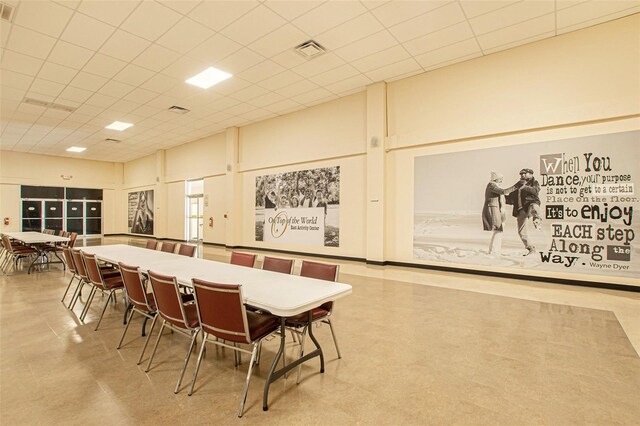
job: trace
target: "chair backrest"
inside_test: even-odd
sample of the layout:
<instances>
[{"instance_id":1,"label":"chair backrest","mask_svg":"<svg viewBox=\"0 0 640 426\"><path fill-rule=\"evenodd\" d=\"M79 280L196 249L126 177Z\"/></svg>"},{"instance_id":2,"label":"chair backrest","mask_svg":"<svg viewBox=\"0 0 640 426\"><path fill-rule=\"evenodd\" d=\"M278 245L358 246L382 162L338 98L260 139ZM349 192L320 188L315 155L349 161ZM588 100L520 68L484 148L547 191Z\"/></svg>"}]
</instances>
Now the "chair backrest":
<instances>
[{"instance_id":1,"label":"chair backrest","mask_svg":"<svg viewBox=\"0 0 640 426\"><path fill-rule=\"evenodd\" d=\"M327 264L303 260L300 273L300 276L330 281L337 281L339 269L338 265Z\"/></svg>"},{"instance_id":2,"label":"chair backrest","mask_svg":"<svg viewBox=\"0 0 640 426\"><path fill-rule=\"evenodd\" d=\"M170 242L162 242L162 244L161 251L163 252L174 253L176 245L176 243Z\"/></svg>"},{"instance_id":3,"label":"chair backrest","mask_svg":"<svg viewBox=\"0 0 640 426\"><path fill-rule=\"evenodd\" d=\"M224 340L240 343L251 343L251 341L245 307L243 303L241 285L219 284L193 278L192 280L200 323L204 331Z\"/></svg>"},{"instance_id":4,"label":"chair backrest","mask_svg":"<svg viewBox=\"0 0 640 426\"><path fill-rule=\"evenodd\" d=\"M66 231L65 231L61 229L62 230L59 230L57 235L60 236L64 236L64 235Z\"/></svg>"},{"instance_id":5,"label":"chair backrest","mask_svg":"<svg viewBox=\"0 0 640 426\"><path fill-rule=\"evenodd\" d=\"M71 232L68 236L70 239L68 243L67 242L68 247L73 248L75 245L78 234L75 232Z\"/></svg>"},{"instance_id":6,"label":"chair backrest","mask_svg":"<svg viewBox=\"0 0 640 426\"><path fill-rule=\"evenodd\" d=\"M128 297L131 303L139 309L149 312L154 311L147 296L146 290L144 286L139 267L128 265L121 262L118 263L122 278Z\"/></svg>"},{"instance_id":7,"label":"chair backrest","mask_svg":"<svg viewBox=\"0 0 640 426\"><path fill-rule=\"evenodd\" d=\"M196 246L185 244L180 244L178 254L190 257L194 257L196 249Z\"/></svg>"},{"instance_id":8,"label":"chair backrest","mask_svg":"<svg viewBox=\"0 0 640 426\"><path fill-rule=\"evenodd\" d=\"M267 270L277 272L288 274L292 274L294 263L294 259L289 259L275 258L273 257L265 256L263 260L262 267L263 270Z\"/></svg>"},{"instance_id":9,"label":"chair backrest","mask_svg":"<svg viewBox=\"0 0 640 426\"><path fill-rule=\"evenodd\" d=\"M54 230L48 229L44 229L42 233L50 235L52 235L56 232Z\"/></svg>"},{"instance_id":10,"label":"chair backrest","mask_svg":"<svg viewBox=\"0 0 640 426\"><path fill-rule=\"evenodd\" d=\"M97 286L103 286L103 281L99 266L96 259L94 254L90 254L80 251L81 255L83 259L87 274L90 282Z\"/></svg>"},{"instance_id":11,"label":"chair backrest","mask_svg":"<svg viewBox=\"0 0 640 426\"><path fill-rule=\"evenodd\" d=\"M255 264L257 256L256 254L245 253L237 252L232 252L231 257L230 263L236 265L248 267L253 268Z\"/></svg>"},{"instance_id":12,"label":"chair backrest","mask_svg":"<svg viewBox=\"0 0 640 426\"><path fill-rule=\"evenodd\" d=\"M13 248L10 240L8 236L9 235L3 234L2 237L2 243L4 247L8 252L13 254Z\"/></svg>"},{"instance_id":13,"label":"chair backrest","mask_svg":"<svg viewBox=\"0 0 640 426\"><path fill-rule=\"evenodd\" d=\"M149 271L148 273L157 309L162 318L171 323L181 328L189 329L188 323L179 290L176 278L159 274Z\"/></svg>"},{"instance_id":14,"label":"chair backrest","mask_svg":"<svg viewBox=\"0 0 640 426\"><path fill-rule=\"evenodd\" d=\"M75 262L72 255L71 250L69 247L63 247L62 249L63 253L67 266L69 269L74 275L78 273L76 267Z\"/></svg>"},{"instance_id":15,"label":"chair backrest","mask_svg":"<svg viewBox=\"0 0 640 426\"><path fill-rule=\"evenodd\" d=\"M86 282L90 281L82 256L80 249L72 249L71 253L75 264L78 275Z\"/></svg>"},{"instance_id":16,"label":"chair backrest","mask_svg":"<svg viewBox=\"0 0 640 426\"><path fill-rule=\"evenodd\" d=\"M156 250L157 248L157 241L155 240L148 240L146 243L146 248L149 249Z\"/></svg>"}]
</instances>

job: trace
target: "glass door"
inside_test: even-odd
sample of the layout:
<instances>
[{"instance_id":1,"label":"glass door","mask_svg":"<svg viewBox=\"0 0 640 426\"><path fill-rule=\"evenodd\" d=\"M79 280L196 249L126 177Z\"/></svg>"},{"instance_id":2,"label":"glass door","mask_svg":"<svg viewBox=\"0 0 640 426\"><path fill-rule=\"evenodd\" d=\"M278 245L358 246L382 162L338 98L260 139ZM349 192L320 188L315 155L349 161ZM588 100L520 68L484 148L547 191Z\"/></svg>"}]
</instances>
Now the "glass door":
<instances>
[{"instance_id":1,"label":"glass door","mask_svg":"<svg viewBox=\"0 0 640 426\"><path fill-rule=\"evenodd\" d=\"M84 210L83 201L67 201L67 211L66 230L69 232L75 232L79 235L84 235Z\"/></svg>"},{"instance_id":2,"label":"glass door","mask_svg":"<svg viewBox=\"0 0 640 426\"><path fill-rule=\"evenodd\" d=\"M27 231L42 232L42 200L22 200L22 231Z\"/></svg>"},{"instance_id":3,"label":"glass door","mask_svg":"<svg viewBox=\"0 0 640 426\"><path fill-rule=\"evenodd\" d=\"M196 242L201 241L203 237L203 225L204 221L203 210L203 195L199 194L200 195L192 195L187 197L187 229L188 240Z\"/></svg>"},{"instance_id":4,"label":"glass door","mask_svg":"<svg viewBox=\"0 0 640 426\"><path fill-rule=\"evenodd\" d=\"M44 211L44 215L45 223L44 228L56 231L56 234L63 229L63 201L49 201L47 200L43 202L45 207Z\"/></svg>"}]
</instances>

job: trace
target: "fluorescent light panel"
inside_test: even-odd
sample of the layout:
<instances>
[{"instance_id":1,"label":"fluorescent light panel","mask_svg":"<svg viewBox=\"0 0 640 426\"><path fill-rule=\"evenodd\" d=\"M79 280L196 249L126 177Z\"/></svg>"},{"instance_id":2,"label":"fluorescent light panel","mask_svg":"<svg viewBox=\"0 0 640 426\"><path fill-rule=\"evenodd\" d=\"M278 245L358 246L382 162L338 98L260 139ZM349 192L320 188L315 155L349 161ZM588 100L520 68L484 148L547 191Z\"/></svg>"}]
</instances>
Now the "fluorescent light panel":
<instances>
[{"instance_id":1,"label":"fluorescent light panel","mask_svg":"<svg viewBox=\"0 0 640 426\"><path fill-rule=\"evenodd\" d=\"M190 78L185 81L187 83L201 88L206 89L227 79L233 76L230 74L212 67L210 67L198 74Z\"/></svg>"},{"instance_id":2,"label":"fluorescent light panel","mask_svg":"<svg viewBox=\"0 0 640 426\"><path fill-rule=\"evenodd\" d=\"M114 121L114 122L104 128L120 131L122 131L128 128L133 126L133 124L124 122Z\"/></svg>"},{"instance_id":3,"label":"fluorescent light panel","mask_svg":"<svg viewBox=\"0 0 640 426\"><path fill-rule=\"evenodd\" d=\"M84 147L77 147L73 146L69 148L65 151L72 152L73 152L77 153L85 151L87 149Z\"/></svg>"}]
</instances>

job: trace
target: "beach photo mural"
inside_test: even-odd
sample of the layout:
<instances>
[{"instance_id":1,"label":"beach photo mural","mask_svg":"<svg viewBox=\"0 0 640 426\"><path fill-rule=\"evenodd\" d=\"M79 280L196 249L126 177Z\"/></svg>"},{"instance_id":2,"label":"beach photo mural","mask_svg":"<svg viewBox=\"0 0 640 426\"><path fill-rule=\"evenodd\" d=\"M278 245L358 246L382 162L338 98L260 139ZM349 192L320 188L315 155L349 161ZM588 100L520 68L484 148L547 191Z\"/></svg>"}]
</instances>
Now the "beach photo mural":
<instances>
[{"instance_id":1,"label":"beach photo mural","mask_svg":"<svg viewBox=\"0 0 640 426\"><path fill-rule=\"evenodd\" d=\"M635 278L640 276L640 250L637 240L640 230L635 214L640 209L640 198L635 190L640 171L640 131L627 132L416 157L414 165L414 222L413 255L416 260L500 267Z\"/></svg>"},{"instance_id":2,"label":"beach photo mural","mask_svg":"<svg viewBox=\"0 0 640 426\"><path fill-rule=\"evenodd\" d=\"M255 215L255 240L264 242L314 246L339 247L340 171L341 167L337 166L258 176L255 183Z\"/></svg>"}]
</instances>

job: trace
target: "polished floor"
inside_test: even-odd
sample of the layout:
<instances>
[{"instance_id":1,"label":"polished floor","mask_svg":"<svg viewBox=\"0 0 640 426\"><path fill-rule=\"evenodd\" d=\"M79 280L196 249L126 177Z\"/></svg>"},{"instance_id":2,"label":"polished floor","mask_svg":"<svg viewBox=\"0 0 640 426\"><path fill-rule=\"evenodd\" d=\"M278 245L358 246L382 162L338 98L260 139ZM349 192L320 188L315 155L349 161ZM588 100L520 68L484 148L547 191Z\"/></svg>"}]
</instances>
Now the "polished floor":
<instances>
[{"instance_id":1,"label":"polished floor","mask_svg":"<svg viewBox=\"0 0 640 426\"><path fill-rule=\"evenodd\" d=\"M135 364L143 343L140 333L140 319L134 319L123 348L115 350L122 328L123 301L109 307L99 331L93 332L102 303L93 303L84 325L78 319L80 305L72 312L59 302L69 278L59 267L29 275L20 270L0 277L0 425L240 424L414 424L503 425L640 424L640 294L393 267L373 267L355 262L342 262L340 280L353 286L353 294L337 302L334 314L342 358L338 360L327 326L314 330L325 352L326 372L319 375L317 359L302 367L302 382L296 386L295 375L275 383L270 390L270 410L263 413L261 403L264 380L278 342L274 339L265 343L260 365L254 371L243 419L235 417L248 361L235 368L232 353L209 346L192 397L187 396L187 385L195 364L191 362L180 394L172 393L189 340L177 333L164 335L150 373ZM201 256L215 260L227 260L230 254L223 249L206 246ZM143 245L145 240L110 237L103 242ZM288 343L288 357L298 350L293 342Z\"/></svg>"}]
</instances>

